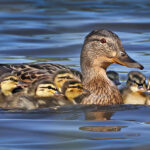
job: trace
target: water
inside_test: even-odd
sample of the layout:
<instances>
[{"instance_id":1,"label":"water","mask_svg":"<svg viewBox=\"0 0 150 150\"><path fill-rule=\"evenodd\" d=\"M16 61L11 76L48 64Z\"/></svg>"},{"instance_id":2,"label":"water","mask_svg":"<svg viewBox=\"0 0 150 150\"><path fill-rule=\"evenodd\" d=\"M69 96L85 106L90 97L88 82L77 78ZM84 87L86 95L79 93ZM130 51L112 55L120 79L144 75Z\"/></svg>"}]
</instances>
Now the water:
<instances>
[{"instance_id":1,"label":"water","mask_svg":"<svg viewBox=\"0 0 150 150\"><path fill-rule=\"evenodd\" d=\"M147 77L150 76L149 70L150 66L149 60L150 58L150 4L149 0L144 0L140 1L134 0L128 0L124 1L118 0L114 1L110 0L48 0L0 0L0 63L38 63L43 62L60 63L74 68L80 71L79 57L84 38L92 29L105 28L111 30L119 35L125 48L129 55L140 62L146 68L142 71ZM108 150L112 149L117 150L124 149L138 150L142 149L145 150L149 149L150 143L150 108L143 106L130 106L98 107L94 106L88 107L79 107L65 108L59 111L49 110L42 110L31 112L9 112L5 110L0 110L0 149L24 150L29 149L33 150L62 149L66 150L87 149L97 150L101 149ZM114 70L119 72L122 81L124 82L129 71L134 70L118 65L111 65L108 70Z\"/></svg>"}]
</instances>

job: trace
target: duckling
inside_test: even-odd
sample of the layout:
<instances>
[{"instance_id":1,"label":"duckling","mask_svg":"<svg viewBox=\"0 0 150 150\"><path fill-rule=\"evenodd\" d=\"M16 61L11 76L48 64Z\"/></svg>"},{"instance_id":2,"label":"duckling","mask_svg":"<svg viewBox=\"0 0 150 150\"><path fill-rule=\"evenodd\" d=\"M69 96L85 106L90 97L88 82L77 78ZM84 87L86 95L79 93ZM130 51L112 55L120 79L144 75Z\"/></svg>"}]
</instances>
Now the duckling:
<instances>
[{"instance_id":1,"label":"duckling","mask_svg":"<svg viewBox=\"0 0 150 150\"><path fill-rule=\"evenodd\" d=\"M80 103L83 97L87 96L89 93L88 91L84 89L81 83L77 80L72 80L66 81L62 87L62 94L58 92L56 87L48 80L49 81L45 81L38 84L38 86L35 91L35 96L34 96L38 101L38 102L40 108L45 107L54 107L67 105L71 105L75 104ZM47 84L48 83L50 84Z\"/></svg>"},{"instance_id":2,"label":"duckling","mask_svg":"<svg viewBox=\"0 0 150 150\"><path fill-rule=\"evenodd\" d=\"M4 108L5 109L24 109L28 108L26 109L31 109L35 108L35 106L34 102L33 102L26 98L20 97L20 95L24 87L24 83L20 82L17 76L16 76L8 73L6 74L5 74L1 76L0 85L1 89L0 98L0 107Z\"/></svg>"},{"instance_id":3,"label":"duckling","mask_svg":"<svg viewBox=\"0 0 150 150\"><path fill-rule=\"evenodd\" d=\"M72 69L67 70L69 69L62 69L60 70L55 73L53 77L53 81L59 91L59 92L63 92L61 90L64 83L69 80L73 80L73 79L77 80L81 82L82 78L82 76L80 72L76 70Z\"/></svg>"},{"instance_id":4,"label":"duckling","mask_svg":"<svg viewBox=\"0 0 150 150\"><path fill-rule=\"evenodd\" d=\"M0 82L0 86L2 95L0 96L4 95L3 96L7 97L5 96L11 96L16 92L22 89L21 84L23 83L19 81L18 77L8 73L4 74L1 76Z\"/></svg>"},{"instance_id":5,"label":"duckling","mask_svg":"<svg viewBox=\"0 0 150 150\"><path fill-rule=\"evenodd\" d=\"M119 80L119 74L117 72L113 71L107 71L106 73L109 79L114 82L115 85L120 85L121 84Z\"/></svg>"},{"instance_id":6,"label":"duckling","mask_svg":"<svg viewBox=\"0 0 150 150\"><path fill-rule=\"evenodd\" d=\"M146 93L145 95L146 87L146 78L141 72L135 71L131 71L130 73L129 71L128 77L127 84L126 82L126 87L121 89L121 91L123 99L124 104L139 104L144 105L146 102Z\"/></svg>"},{"instance_id":7,"label":"duckling","mask_svg":"<svg viewBox=\"0 0 150 150\"><path fill-rule=\"evenodd\" d=\"M62 93L67 99L75 104L80 103L81 103L82 99L90 94L90 92L88 90L84 89L82 83L80 81L76 80L68 80L70 81L66 81L62 87Z\"/></svg>"},{"instance_id":8,"label":"duckling","mask_svg":"<svg viewBox=\"0 0 150 150\"><path fill-rule=\"evenodd\" d=\"M82 100L81 104L94 104L105 105L120 104L123 102L122 97L118 89L107 76L106 74L106 70L109 65L113 63L117 63L131 68L136 68L143 69L144 67L133 59L131 59L125 51L118 36L114 33L108 30L102 29L98 30L95 30L88 34L85 39L81 52L80 60L82 76L83 76L83 87L88 90L91 94ZM24 69L26 68L30 68L32 70L44 70L50 74L50 76L57 72L58 70L63 69L70 69L66 67L65 66L53 64L13 64L9 65L5 64L0 64L0 74L3 74L3 72L19 72ZM29 73L32 74L32 72Z\"/></svg>"}]
</instances>

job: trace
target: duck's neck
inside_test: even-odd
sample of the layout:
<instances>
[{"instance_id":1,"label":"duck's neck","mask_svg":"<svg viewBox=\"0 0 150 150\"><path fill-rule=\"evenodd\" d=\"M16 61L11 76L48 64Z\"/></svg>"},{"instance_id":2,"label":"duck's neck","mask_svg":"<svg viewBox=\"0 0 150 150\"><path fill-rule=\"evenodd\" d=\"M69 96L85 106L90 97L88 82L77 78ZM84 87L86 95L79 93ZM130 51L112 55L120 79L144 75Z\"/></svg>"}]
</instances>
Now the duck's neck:
<instances>
[{"instance_id":1,"label":"duck's neck","mask_svg":"<svg viewBox=\"0 0 150 150\"><path fill-rule=\"evenodd\" d=\"M114 83L108 78L106 74L106 70L104 68L96 67L91 67L90 69L86 70L86 74L84 71L83 74L83 82L84 88L90 91L91 93L89 97L88 95L88 98L83 99L82 103L85 104L99 104L103 105L118 104L122 103L122 98L118 89Z\"/></svg>"}]
</instances>

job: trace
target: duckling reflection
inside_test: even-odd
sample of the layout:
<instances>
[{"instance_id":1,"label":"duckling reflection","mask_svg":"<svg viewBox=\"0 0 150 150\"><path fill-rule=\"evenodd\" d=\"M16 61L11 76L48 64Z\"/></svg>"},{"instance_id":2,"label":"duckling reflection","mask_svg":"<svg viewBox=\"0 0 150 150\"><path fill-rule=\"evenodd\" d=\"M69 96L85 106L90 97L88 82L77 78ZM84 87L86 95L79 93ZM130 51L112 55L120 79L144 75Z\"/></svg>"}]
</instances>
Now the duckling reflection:
<instances>
[{"instance_id":1,"label":"duckling reflection","mask_svg":"<svg viewBox=\"0 0 150 150\"><path fill-rule=\"evenodd\" d=\"M58 71L57 71L55 75L53 77L53 81L59 91L62 92L61 89L62 91L62 87L65 82L69 80L74 80L72 79L80 81L82 80L82 76L80 72L76 70L72 69L62 69Z\"/></svg>"},{"instance_id":2,"label":"duckling reflection","mask_svg":"<svg viewBox=\"0 0 150 150\"><path fill-rule=\"evenodd\" d=\"M120 85L121 84L119 80L119 74L117 72L113 71L107 71L106 73L109 79L114 82L115 85Z\"/></svg>"},{"instance_id":3,"label":"duckling reflection","mask_svg":"<svg viewBox=\"0 0 150 150\"><path fill-rule=\"evenodd\" d=\"M144 93L146 90L146 78L141 72L135 71L131 71L130 73L129 71L128 77L127 84L126 82L126 87L122 88L121 91L121 92L123 99L124 104L140 104L142 105L146 103L146 94Z\"/></svg>"}]
</instances>

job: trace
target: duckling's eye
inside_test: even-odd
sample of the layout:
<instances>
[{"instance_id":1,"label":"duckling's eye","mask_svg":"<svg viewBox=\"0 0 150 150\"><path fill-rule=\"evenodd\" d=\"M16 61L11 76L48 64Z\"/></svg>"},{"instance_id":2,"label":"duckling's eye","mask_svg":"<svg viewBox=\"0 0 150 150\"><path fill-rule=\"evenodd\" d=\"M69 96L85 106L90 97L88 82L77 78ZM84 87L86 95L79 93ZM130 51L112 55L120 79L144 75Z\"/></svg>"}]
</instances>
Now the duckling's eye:
<instances>
[{"instance_id":1,"label":"duckling's eye","mask_svg":"<svg viewBox=\"0 0 150 150\"><path fill-rule=\"evenodd\" d=\"M84 89L80 86L77 86L78 89Z\"/></svg>"},{"instance_id":2,"label":"duckling's eye","mask_svg":"<svg viewBox=\"0 0 150 150\"><path fill-rule=\"evenodd\" d=\"M11 78L9 79L12 81L15 79Z\"/></svg>"},{"instance_id":3,"label":"duckling's eye","mask_svg":"<svg viewBox=\"0 0 150 150\"><path fill-rule=\"evenodd\" d=\"M121 51L121 55L122 57L126 56L126 53L122 52Z\"/></svg>"},{"instance_id":4,"label":"duckling's eye","mask_svg":"<svg viewBox=\"0 0 150 150\"><path fill-rule=\"evenodd\" d=\"M15 82L16 82L18 81L13 78L8 79Z\"/></svg>"},{"instance_id":5,"label":"duckling's eye","mask_svg":"<svg viewBox=\"0 0 150 150\"><path fill-rule=\"evenodd\" d=\"M52 89L51 86L46 87L49 89Z\"/></svg>"},{"instance_id":6,"label":"duckling's eye","mask_svg":"<svg viewBox=\"0 0 150 150\"><path fill-rule=\"evenodd\" d=\"M100 39L100 42L103 43L101 44L106 43L106 39L105 38L101 38L103 39Z\"/></svg>"}]
</instances>

